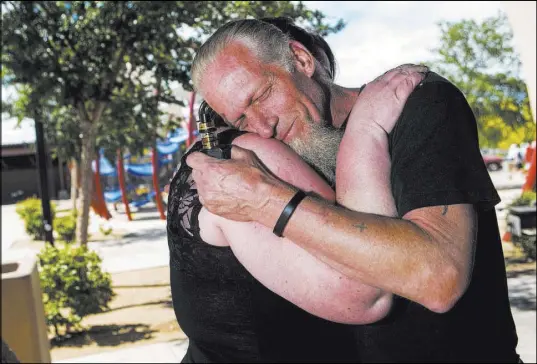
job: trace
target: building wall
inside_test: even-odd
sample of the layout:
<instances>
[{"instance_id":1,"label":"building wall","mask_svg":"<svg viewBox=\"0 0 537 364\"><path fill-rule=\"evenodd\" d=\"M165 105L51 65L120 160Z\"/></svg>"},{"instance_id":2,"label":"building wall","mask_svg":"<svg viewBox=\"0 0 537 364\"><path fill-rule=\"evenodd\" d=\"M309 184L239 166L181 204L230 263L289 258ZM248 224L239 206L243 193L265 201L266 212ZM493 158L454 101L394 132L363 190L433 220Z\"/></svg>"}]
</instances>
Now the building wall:
<instances>
[{"instance_id":1,"label":"building wall","mask_svg":"<svg viewBox=\"0 0 537 364\"><path fill-rule=\"evenodd\" d=\"M21 169L2 170L1 174L2 194L2 205L7 204L12 204L34 195L39 197L39 176L36 168L27 168ZM58 166L51 167L49 166L48 172L49 195L51 199L57 199L59 194L60 185L59 176L59 171ZM66 176L67 191L69 191L69 185L67 168L64 165L64 172Z\"/></svg>"}]
</instances>

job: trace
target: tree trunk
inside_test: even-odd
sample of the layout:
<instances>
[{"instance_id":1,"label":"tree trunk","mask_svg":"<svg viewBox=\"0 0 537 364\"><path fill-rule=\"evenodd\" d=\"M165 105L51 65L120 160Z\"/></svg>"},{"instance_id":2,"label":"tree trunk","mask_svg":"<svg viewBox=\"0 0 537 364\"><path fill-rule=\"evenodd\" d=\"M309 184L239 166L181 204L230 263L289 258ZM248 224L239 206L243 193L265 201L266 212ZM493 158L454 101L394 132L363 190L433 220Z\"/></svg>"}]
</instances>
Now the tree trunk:
<instances>
[{"instance_id":1,"label":"tree trunk","mask_svg":"<svg viewBox=\"0 0 537 364\"><path fill-rule=\"evenodd\" d=\"M65 181L63 161L60 154L58 152L58 158L57 156L58 162L58 171L60 187L60 191L64 191L65 189Z\"/></svg>"},{"instance_id":2,"label":"tree trunk","mask_svg":"<svg viewBox=\"0 0 537 364\"><path fill-rule=\"evenodd\" d=\"M46 149L46 160L47 168L49 172L47 177L49 182L49 195L51 200L55 199L58 200L58 190L56 184L56 179L54 175L54 169L52 157L52 153L50 148L47 144Z\"/></svg>"},{"instance_id":3,"label":"tree trunk","mask_svg":"<svg viewBox=\"0 0 537 364\"><path fill-rule=\"evenodd\" d=\"M78 184L79 180L78 176L79 174L78 172L79 168L78 163L74 157L71 161L70 175L71 185L70 187L71 191L71 198L72 208L74 213L77 213L78 207L77 203L78 193Z\"/></svg>"},{"instance_id":4,"label":"tree trunk","mask_svg":"<svg viewBox=\"0 0 537 364\"><path fill-rule=\"evenodd\" d=\"M157 145L157 141L158 135L157 131L160 125L160 120L158 117L154 119L155 123L155 134L153 138L152 153L152 168L153 172L152 176L153 182L153 187L155 194L155 200L160 217L161 220L166 220L161 193L159 182L159 175L160 159L158 154ZM161 77L160 74L157 78L157 83L156 96L155 100L156 115L158 115L158 107L160 99L161 89ZM194 100L192 97L192 101Z\"/></svg>"},{"instance_id":5,"label":"tree trunk","mask_svg":"<svg viewBox=\"0 0 537 364\"><path fill-rule=\"evenodd\" d=\"M161 194L159 183L159 174L158 176L159 168L159 160L158 151L156 147L156 137L153 144L152 153L152 163L153 173L152 177L153 181L153 187L155 194L155 199L157 207L161 220L166 220Z\"/></svg>"},{"instance_id":6,"label":"tree trunk","mask_svg":"<svg viewBox=\"0 0 537 364\"><path fill-rule=\"evenodd\" d=\"M87 120L81 121L83 134L82 139L82 148L80 168L81 172L80 208L77 219L76 232L76 239L80 245L86 245L88 240L88 235L89 217L92 194L93 180L92 161L94 157L95 143L95 135L94 128L91 122Z\"/></svg>"}]
</instances>

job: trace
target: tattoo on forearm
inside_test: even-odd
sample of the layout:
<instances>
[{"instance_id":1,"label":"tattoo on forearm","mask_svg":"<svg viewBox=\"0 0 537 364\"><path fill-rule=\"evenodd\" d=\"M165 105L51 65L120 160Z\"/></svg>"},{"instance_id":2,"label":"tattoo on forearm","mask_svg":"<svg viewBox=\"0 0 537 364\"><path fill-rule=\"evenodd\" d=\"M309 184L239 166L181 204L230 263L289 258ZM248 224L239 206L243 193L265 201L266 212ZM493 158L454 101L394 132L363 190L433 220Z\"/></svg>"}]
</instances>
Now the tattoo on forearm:
<instances>
[{"instance_id":1,"label":"tattoo on forearm","mask_svg":"<svg viewBox=\"0 0 537 364\"><path fill-rule=\"evenodd\" d=\"M446 205L444 205L443 208L442 215L446 215L446 214L448 210L448 206Z\"/></svg>"},{"instance_id":2,"label":"tattoo on forearm","mask_svg":"<svg viewBox=\"0 0 537 364\"><path fill-rule=\"evenodd\" d=\"M360 229L360 232L363 232L366 228L367 230L367 225L363 223L359 223L361 224L354 224L353 226Z\"/></svg>"}]
</instances>

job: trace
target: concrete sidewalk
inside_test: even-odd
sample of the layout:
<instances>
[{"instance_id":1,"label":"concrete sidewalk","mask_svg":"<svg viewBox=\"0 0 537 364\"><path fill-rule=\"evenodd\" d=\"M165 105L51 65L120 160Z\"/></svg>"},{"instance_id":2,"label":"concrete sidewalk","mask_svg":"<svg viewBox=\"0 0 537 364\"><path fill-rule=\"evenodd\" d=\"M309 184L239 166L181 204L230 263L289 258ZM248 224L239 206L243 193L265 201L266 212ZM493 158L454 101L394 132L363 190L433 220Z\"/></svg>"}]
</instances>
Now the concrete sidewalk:
<instances>
[{"instance_id":1,"label":"concrete sidewalk","mask_svg":"<svg viewBox=\"0 0 537 364\"><path fill-rule=\"evenodd\" d=\"M92 213L90 220L91 225L89 232L94 236L99 235L99 224L106 223L113 228L113 233L120 233L122 237L112 240L106 240L89 242L88 247L97 252L102 259L102 270L113 273L164 266L169 265L169 254L166 231L166 221L159 219L158 211L150 206L133 214L133 221L128 221L124 214L111 211L113 218L107 222ZM37 254L42 245L31 244L31 238L25 233L23 223L16 214L14 205L2 206L2 260L10 260L26 254ZM60 201L65 205L69 201Z\"/></svg>"},{"instance_id":2,"label":"concrete sidewalk","mask_svg":"<svg viewBox=\"0 0 537 364\"><path fill-rule=\"evenodd\" d=\"M524 184L526 180L526 175L521 172L508 172L506 168L502 169L502 170L489 173L492 181L495 187L498 191L502 190L511 189L520 189Z\"/></svg>"},{"instance_id":3,"label":"concrete sidewalk","mask_svg":"<svg viewBox=\"0 0 537 364\"><path fill-rule=\"evenodd\" d=\"M508 278L509 298L519 340L518 342L517 351L525 363L537 363L536 337L537 333L536 322L536 290L537 280L535 274L526 274L515 277Z\"/></svg>"},{"instance_id":4,"label":"concrete sidewalk","mask_svg":"<svg viewBox=\"0 0 537 364\"><path fill-rule=\"evenodd\" d=\"M97 354L75 358L72 358L60 361L56 361L53 363L180 363L186 353L188 345L188 340L179 340L174 342L145 345L133 348L123 349Z\"/></svg>"}]
</instances>

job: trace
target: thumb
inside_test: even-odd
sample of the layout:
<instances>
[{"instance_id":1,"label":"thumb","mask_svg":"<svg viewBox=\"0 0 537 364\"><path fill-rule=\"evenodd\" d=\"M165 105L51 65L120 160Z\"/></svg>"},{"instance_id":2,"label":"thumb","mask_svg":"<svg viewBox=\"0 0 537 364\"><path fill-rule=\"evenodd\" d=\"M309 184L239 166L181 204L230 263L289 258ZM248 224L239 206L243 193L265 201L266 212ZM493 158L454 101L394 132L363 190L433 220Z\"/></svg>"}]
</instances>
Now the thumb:
<instances>
[{"instance_id":1,"label":"thumb","mask_svg":"<svg viewBox=\"0 0 537 364\"><path fill-rule=\"evenodd\" d=\"M199 168L205 163L209 161L210 161L210 157L200 152L192 152L186 159L186 164L190 167L194 169Z\"/></svg>"},{"instance_id":2,"label":"thumb","mask_svg":"<svg viewBox=\"0 0 537 364\"><path fill-rule=\"evenodd\" d=\"M421 73L413 73L408 75L396 86L395 93L398 100L405 102L416 87L418 87L425 77L425 75Z\"/></svg>"},{"instance_id":3,"label":"thumb","mask_svg":"<svg viewBox=\"0 0 537 364\"><path fill-rule=\"evenodd\" d=\"M252 154L253 152L251 150L245 149L236 145L232 145L231 154L231 159L236 160L248 160L252 159Z\"/></svg>"}]
</instances>

